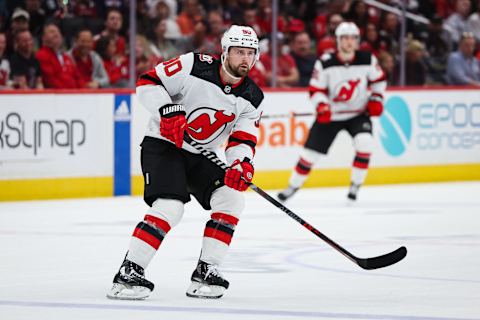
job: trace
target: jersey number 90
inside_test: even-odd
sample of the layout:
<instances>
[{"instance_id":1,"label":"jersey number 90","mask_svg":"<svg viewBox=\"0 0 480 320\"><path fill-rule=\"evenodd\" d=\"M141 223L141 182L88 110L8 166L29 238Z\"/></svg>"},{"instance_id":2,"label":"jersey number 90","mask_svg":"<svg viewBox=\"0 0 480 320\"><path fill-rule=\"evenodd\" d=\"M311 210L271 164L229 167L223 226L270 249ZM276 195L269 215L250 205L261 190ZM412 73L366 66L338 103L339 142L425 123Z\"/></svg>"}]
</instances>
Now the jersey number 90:
<instances>
[{"instance_id":1,"label":"jersey number 90","mask_svg":"<svg viewBox=\"0 0 480 320\"><path fill-rule=\"evenodd\" d=\"M178 72L182 69L182 65L180 59L180 57L177 57L170 60L163 62L165 75L169 77L172 76Z\"/></svg>"}]
</instances>

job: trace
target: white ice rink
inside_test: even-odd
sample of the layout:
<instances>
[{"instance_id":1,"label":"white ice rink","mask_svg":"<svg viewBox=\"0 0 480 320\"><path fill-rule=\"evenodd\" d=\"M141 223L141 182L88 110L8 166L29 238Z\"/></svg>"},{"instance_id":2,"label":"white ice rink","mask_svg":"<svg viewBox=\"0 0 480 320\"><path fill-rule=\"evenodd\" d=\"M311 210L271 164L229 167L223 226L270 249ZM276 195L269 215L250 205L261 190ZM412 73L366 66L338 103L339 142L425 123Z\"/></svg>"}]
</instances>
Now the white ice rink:
<instances>
[{"instance_id":1,"label":"white ice rink","mask_svg":"<svg viewBox=\"0 0 480 320\"><path fill-rule=\"evenodd\" d=\"M134 227L143 217L146 208L140 197L104 198L83 200L41 201L0 203L0 320L54 320L101 319L130 320L270 319L388 319L403 320L480 319L480 182L472 183L429 184L364 187L356 206L347 206L345 200L346 188L304 189L286 205L294 212L357 256L370 257L386 253L404 245L410 250L405 260L388 268L371 271L362 270L254 192L247 193L247 207L236 231L229 255L221 270L232 285L221 300L198 300L185 297L185 292L199 253L204 226L209 217L193 200L187 207L183 221L168 234L147 272L148 277L157 287L148 301L110 301L104 296L122 260Z\"/></svg>"}]
</instances>

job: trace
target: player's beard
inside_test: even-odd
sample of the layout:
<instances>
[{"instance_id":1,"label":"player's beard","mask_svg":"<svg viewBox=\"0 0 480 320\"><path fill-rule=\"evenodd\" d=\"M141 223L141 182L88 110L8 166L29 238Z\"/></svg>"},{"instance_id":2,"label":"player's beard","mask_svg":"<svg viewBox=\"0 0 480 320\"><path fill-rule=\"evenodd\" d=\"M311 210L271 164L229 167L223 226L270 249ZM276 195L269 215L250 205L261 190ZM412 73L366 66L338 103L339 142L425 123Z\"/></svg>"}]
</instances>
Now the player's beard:
<instances>
[{"instance_id":1,"label":"player's beard","mask_svg":"<svg viewBox=\"0 0 480 320\"><path fill-rule=\"evenodd\" d=\"M245 77L248 73L250 69L249 65L245 68L242 67L242 64L240 64L236 67L235 67L231 65L230 61L227 61L228 67L230 70L233 76L238 77Z\"/></svg>"}]
</instances>

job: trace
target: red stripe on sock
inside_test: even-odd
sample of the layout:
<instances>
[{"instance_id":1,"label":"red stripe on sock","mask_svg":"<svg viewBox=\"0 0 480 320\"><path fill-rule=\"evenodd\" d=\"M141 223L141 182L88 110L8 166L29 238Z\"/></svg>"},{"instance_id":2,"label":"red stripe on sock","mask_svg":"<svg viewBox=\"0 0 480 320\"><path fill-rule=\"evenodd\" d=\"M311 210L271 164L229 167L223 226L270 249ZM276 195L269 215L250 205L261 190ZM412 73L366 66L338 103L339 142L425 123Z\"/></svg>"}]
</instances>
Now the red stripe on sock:
<instances>
[{"instance_id":1,"label":"red stripe on sock","mask_svg":"<svg viewBox=\"0 0 480 320\"><path fill-rule=\"evenodd\" d=\"M155 249L158 250L159 247L161 243L161 241L149 233L142 229L138 228L136 228L133 234L133 237L135 237L145 242L151 246Z\"/></svg>"},{"instance_id":2,"label":"red stripe on sock","mask_svg":"<svg viewBox=\"0 0 480 320\"><path fill-rule=\"evenodd\" d=\"M223 220L230 224L235 225L237 225L239 220L239 219L233 216L226 214L218 212L215 212L211 214L211 218L214 220L220 221Z\"/></svg>"},{"instance_id":3,"label":"red stripe on sock","mask_svg":"<svg viewBox=\"0 0 480 320\"><path fill-rule=\"evenodd\" d=\"M357 152L356 155L357 157L366 158L364 159L369 159L371 154L369 153L363 153Z\"/></svg>"},{"instance_id":4,"label":"red stripe on sock","mask_svg":"<svg viewBox=\"0 0 480 320\"><path fill-rule=\"evenodd\" d=\"M169 223L164 220L151 215L145 215L144 220L146 222L162 230L166 233L170 231L171 227L170 227Z\"/></svg>"},{"instance_id":5,"label":"red stripe on sock","mask_svg":"<svg viewBox=\"0 0 480 320\"><path fill-rule=\"evenodd\" d=\"M207 237L215 239L220 241L228 245L229 245L232 239L232 236L224 232L217 229L210 228L206 227L204 233L204 237Z\"/></svg>"},{"instance_id":6,"label":"red stripe on sock","mask_svg":"<svg viewBox=\"0 0 480 320\"><path fill-rule=\"evenodd\" d=\"M300 158L299 161L300 164L306 167L311 167L312 165L312 163L305 160L306 159Z\"/></svg>"},{"instance_id":7,"label":"red stripe on sock","mask_svg":"<svg viewBox=\"0 0 480 320\"><path fill-rule=\"evenodd\" d=\"M296 166L295 169L296 172L301 175L307 175L310 171L311 169L310 168L307 170L302 169L300 166Z\"/></svg>"},{"instance_id":8,"label":"red stripe on sock","mask_svg":"<svg viewBox=\"0 0 480 320\"><path fill-rule=\"evenodd\" d=\"M356 161L355 162L354 160L353 165L355 168L364 169L368 169L368 163L364 163Z\"/></svg>"}]
</instances>

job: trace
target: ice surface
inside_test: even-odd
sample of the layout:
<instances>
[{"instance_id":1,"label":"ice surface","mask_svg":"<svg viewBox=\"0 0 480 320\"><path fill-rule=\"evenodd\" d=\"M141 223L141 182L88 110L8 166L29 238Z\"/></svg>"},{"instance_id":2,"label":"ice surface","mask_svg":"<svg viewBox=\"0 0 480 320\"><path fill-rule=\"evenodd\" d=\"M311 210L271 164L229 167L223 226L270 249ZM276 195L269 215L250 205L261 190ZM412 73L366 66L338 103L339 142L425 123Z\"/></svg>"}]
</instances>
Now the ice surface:
<instances>
[{"instance_id":1,"label":"ice surface","mask_svg":"<svg viewBox=\"0 0 480 320\"><path fill-rule=\"evenodd\" d=\"M433 319L480 319L480 182L467 183L423 184L363 187L356 205L348 206L346 199L347 188L302 189L286 206L358 257L371 257L384 254L404 245L410 250L405 260L388 268L371 271L362 270L254 192L247 192L247 207L236 231L229 255L221 270L231 285L221 300L197 300L184 296L191 274L198 258L204 226L210 216L193 201L187 205L183 221L169 233L147 271L147 277L157 285L150 299L143 301L109 301L105 295L127 249L133 228L143 217L146 208L140 197L127 197L78 200L15 202L0 203L0 320L29 319L67 320L88 319L142 320L257 319Z\"/></svg>"}]
</instances>

